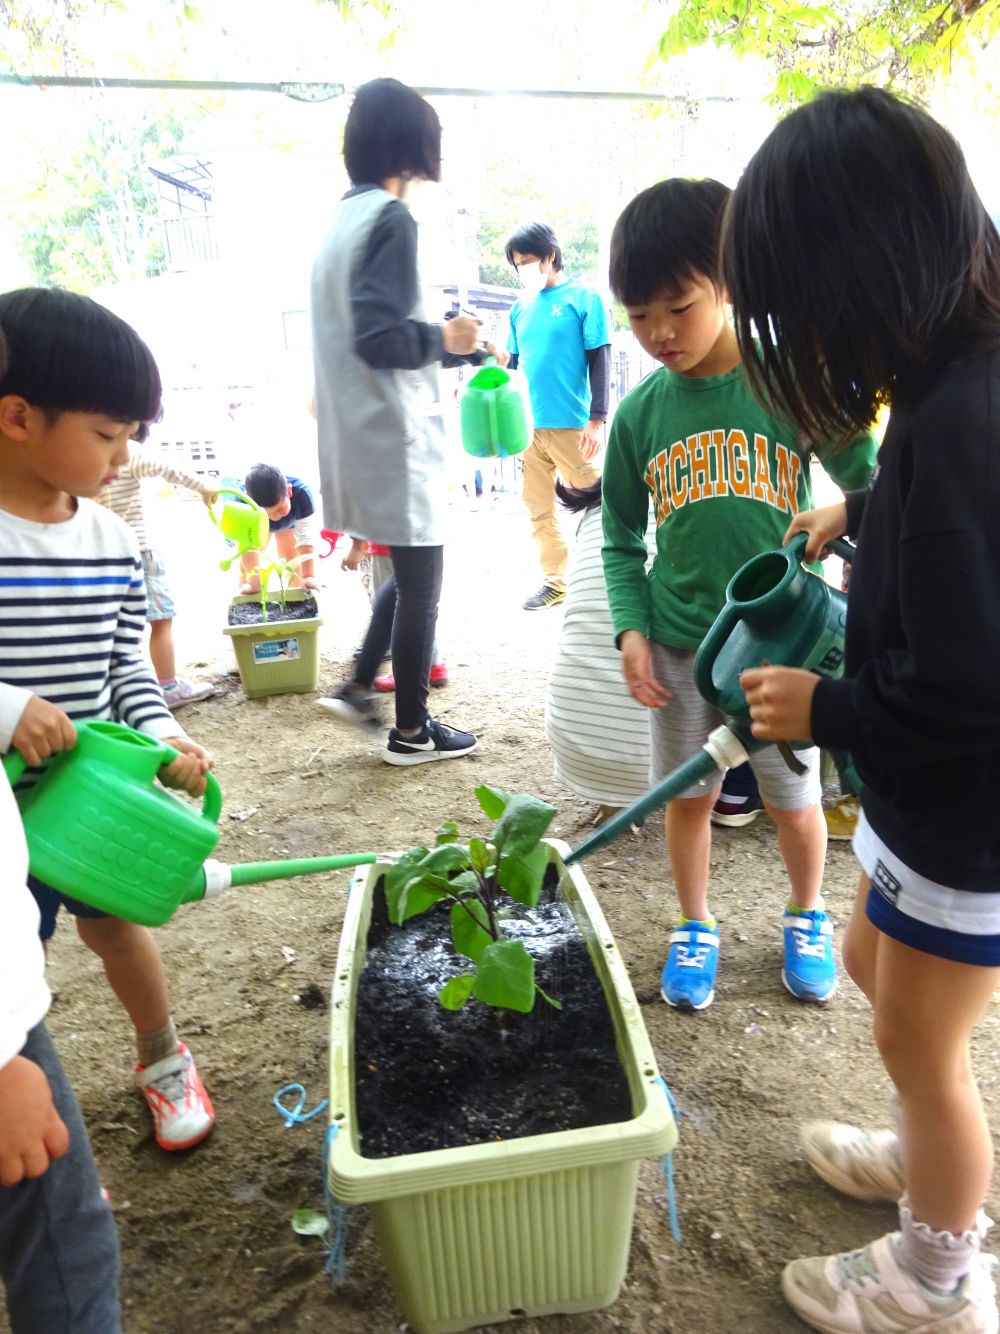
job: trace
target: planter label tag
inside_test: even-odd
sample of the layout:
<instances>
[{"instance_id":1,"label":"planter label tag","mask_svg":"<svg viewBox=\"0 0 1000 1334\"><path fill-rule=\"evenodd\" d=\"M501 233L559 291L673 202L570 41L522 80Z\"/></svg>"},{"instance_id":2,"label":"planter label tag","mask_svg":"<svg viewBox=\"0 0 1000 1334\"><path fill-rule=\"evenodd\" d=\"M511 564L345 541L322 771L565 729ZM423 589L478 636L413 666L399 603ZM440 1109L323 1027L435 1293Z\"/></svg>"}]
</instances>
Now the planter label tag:
<instances>
[{"instance_id":1,"label":"planter label tag","mask_svg":"<svg viewBox=\"0 0 1000 1334\"><path fill-rule=\"evenodd\" d=\"M265 640L253 643L252 648L253 657L255 664L270 663L277 661L298 660L301 656L298 638L292 637L283 639Z\"/></svg>"}]
</instances>

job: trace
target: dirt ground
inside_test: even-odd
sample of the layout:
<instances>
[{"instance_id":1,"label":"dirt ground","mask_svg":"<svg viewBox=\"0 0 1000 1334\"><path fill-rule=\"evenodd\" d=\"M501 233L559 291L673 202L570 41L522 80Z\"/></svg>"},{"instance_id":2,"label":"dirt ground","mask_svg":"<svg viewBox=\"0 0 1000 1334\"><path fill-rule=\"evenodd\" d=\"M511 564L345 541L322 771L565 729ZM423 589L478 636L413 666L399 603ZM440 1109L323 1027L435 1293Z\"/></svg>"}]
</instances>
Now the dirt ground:
<instances>
[{"instance_id":1,"label":"dirt ground","mask_svg":"<svg viewBox=\"0 0 1000 1334\"><path fill-rule=\"evenodd\" d=\"M292 1233L292 1210L322 1207L320 1164L323 1117L286 1129L271 1100L291 1080L306 1086L309 1107L327 1094L328 1012L297 1001L311 983L328 995L348 881L340 874L230 892L214 903L183 908L158 934L181 1032L194 1050L217 1111L217 1129L199 1149L172 1158L158 1150L131 1080L131 1033L95 962L64 922L51 953L50 977L59 994L49 1021L83 1106L122 1237L127 1329L140 1334L183 1328L201 1332L327 1330L342 1334L391 1334L402 1326L362 1207L351 1211L348 1278L336 1291L324 1275L322 1244ZM583 864L628 964L658 1060L682 1113L675 1171L683 1244L673 1242L657 1163L643 1165L629 1275L619 1300L604 1313L520 1321L523 1334L594 1334L598 1331L773 1334L800 1329L780 1297L779 1270L789 1257L859 1245L893 1226L893 1210L844 1201L813 1178L796 1152L796 1124L805 1116L840 1116L880 1125L886 1117L886 1084L871 1041L865 1001L849 982L826 1008L804 1007L785 994L779 978L783 876L773 828L763 818L746 830L716 831L713 855L714 904L724 943L717 998L710 1011L693 1017L668 1010L657 990L674 904L657 820ZM455 763L400 769L382 764L374 741L336 723L301 694L248 702L236 676L219 676L217 696L180 715L189 733L214 751L225 800L220 858L231 861L406 846L429 836L442 818L454 817L469 834L486 828L472 794L480 781L535 793L558 806L554 833L572 843L588 831L595 809L557 786L542 726L546 673L559 627L559 609L528 614L519 603L538 583L526 522L515 502L454 511L441 628L453 682L431 700L442 719L479 732L480 751ZM177 624L182 657L212 676L229 668L229 649L221 634L228 584L214 569L218 540L195 504L170 503L164 543L181 611ZM324 561L322 683L337 682L364 627L366 603L357 580ZM849 845L833 845L829 855L825 896L838 927L846 922L857 876ZM994 1007L977 1036L978 1071L996 1131L998 1013Z\"/></svg>"}]
</instances>

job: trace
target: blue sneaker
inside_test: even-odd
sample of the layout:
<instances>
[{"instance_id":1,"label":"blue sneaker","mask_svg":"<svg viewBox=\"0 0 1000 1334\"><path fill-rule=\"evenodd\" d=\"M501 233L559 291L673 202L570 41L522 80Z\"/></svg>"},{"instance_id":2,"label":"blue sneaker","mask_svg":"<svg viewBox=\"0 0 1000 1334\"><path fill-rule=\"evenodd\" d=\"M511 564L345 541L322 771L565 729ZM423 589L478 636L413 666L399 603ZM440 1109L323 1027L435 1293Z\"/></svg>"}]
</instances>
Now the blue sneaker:
<instances>
[{"instance_id":1,"label":"blue sneaker","mask_svg":"<svg viewBox=\"0 0 1000 1334\"><path fill-rule=\"evenodd\" d=\"M676 1008L696 1011L705 1009L712 1003L719 955L719 937L717 928L700 922L689 922L678 926L671 936L670 947L661 980L661 994L666 1003Z\"/></svg>"},{"instance_id":2,"label":"blue sneaker","mask_svg":"<svg viewBox=\"0 0 1000 1334\"><path fill-rule=\"evenodd\" d=\"M836 967L832 949L833 926L822 908L796 913L786 911L783 921L784 947L784 966L782 970L782 981L790 993L799 999L821 1003L829 999L835 992L837 985Z\"/></svg>"}]
</instances>

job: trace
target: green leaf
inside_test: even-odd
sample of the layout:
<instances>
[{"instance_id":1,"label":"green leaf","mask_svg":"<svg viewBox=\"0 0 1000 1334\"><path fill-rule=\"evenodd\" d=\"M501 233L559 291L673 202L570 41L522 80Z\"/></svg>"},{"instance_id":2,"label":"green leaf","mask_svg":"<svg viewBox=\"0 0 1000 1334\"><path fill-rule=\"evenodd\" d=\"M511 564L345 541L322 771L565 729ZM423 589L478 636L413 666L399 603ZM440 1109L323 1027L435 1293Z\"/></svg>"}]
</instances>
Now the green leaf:
<instances>
[{"instance_id":1,"label":"green leaf","mask_svg":"<svg viewBox=\"0 0 1000 1334\"><path fill-rule=\"evenodd\" d=\"M443 898L451 896L453 891L450 882L442 876L427 872L428 860L440 853L452 852L450 845L430 852L426 848L418 847L407 850L387 872L385 879L385 894L390 921L398 925L425 911Z\"/></svg>"},{"instance_id":2,"label":"green leaf","mask_svg":"<svg viewBox=\"0 0 1000 1334\"><path fill-rule=\"evenodd\" d=\"M546 845L538 844L532 851L522 856L507 855L500 860L497 873L497 883L512 898L529 907L534 907L537 903L541 892L545 871L549 861L549 851Z\"/></svg>"},{"instance_id":3,"label":"green leaf","mask_svg":"<svg viewBox=\"0 0 1000 1334\"><path fill-rule=\"evenodd\" d=\"M329 1229L329 1223L325 1214L309 1208L299 1208L294 1211L291 1220L291 1225L294 1231L300 1235L325 1236Z\"/></svg>"},{"instance_id":4,"label":"green leaf","mask_svg":"<svg viewBox=\"0 0 1000 1334\"><path fill-rule=\"evenodd\" d=\"M555 815L555 808L527 794L519 794L510 798L494 832L493 839L499 853L508 856L523 856L533 851L544 834Z\"/></svg>"},{"instance_id":5,"label":"green leaf","mask_svg":"<svg viewBox=\"0 0 1000 1334\"><path fill-rule=\"evenodd\" d=\"M416 847L405 851L385 873L384 888L390 921L399 925L404 919L399 916L399 901L412 875L413 869L426 854L427 849L423 847Z\"/></svg>"},{"instance_id":6,"label":"green leaf","mask_svg":"<svg viewBox=\"0 0 1000 1334\"><path fill-rule=\"evenodd\" d=\"M535 989L545 1002L557 1010L562 1010L563 1006L562 1002L550 996L536 983Z\"/></svg>"},{"instance_id":7,"label":"green leaf","mask_svg":"<svg viewBox=\"0 0 1000 1334\"><path fill-rule=\"evenodd\" d=\"M438 994L439 1003L448 1010L457 1011L463 1007L472 992L475 976L471 974L462 974L448 981L441 989Z\"/></svg>"},{"instance_id":8,"label":"green leaf","mask_svg":"<svg viewBox=\"0 0 1000 1334\"><path fill-rule=\"evenodd\" d=\"M453 943L459 953L478 963L484 952L494 939L488 928L488 916L482 903L475 899L469 899L462 904L454 903L451 910L451 926Z\"/></svg>"},{"instance_id":9,"label":"green leaf","mask_svg":"<svg viewBox=\"0 0 1000 1334\"><path fill-rule=\"evenodd\" d=\"M469 842L469 858L474 869L483 874L487 872L493 860L493 855L487 843L482 838L472 838Z\"/></svg>"},{"instance_id":10,"label":"green leaf","mask_svg":"<svg viewBox=\"0 0 1000 1334\"><path fill-rule=\"evenodd\" d=\"M455 821L448 820L441 823L438 827L436 833L436 845L440 846L444 844L454 843L459 837L458 827Z\"/></svg>"},{"instance_id":11,"label":"green leaf","mask_svg":"<svg viewBox=\"0 0 1000 1334\"><path fill-rule=\"evenodd\" d=\"M483 952L471 993L486 1004L525 1013L533 1009L535 992L534 975L534 961L521 941L504 940L492 944Z\"/></svg>"},{"instance_id":12,"label":"green leaf","mask_svg":"<svg viewBox=\"0 0 1000 1334\"><path fill-rule=\"evenodd\" d=\"M502 790L485 785L481 785L475 789L475 794L482 810L491 819L498 820L503 813L509 799L509 794Z\"/></svg>"},{"instance_id":13,"label":"green leaf","mask_svg":"<svg viewBox=\"0 0 1000 1334\"><path fill-rule=\"evenodd\" d=\"M467 870L452 878L450 882L453 893L457 896L464 896L469 893L478 893L480 886L480 880L475 871Z\"/></svg>"},{"instance_id":14,"label":"green leaf","mask_svg":"<svg viewBox=\"0 0 1000 1334\"><path fill-rule=\"evenodd\" d=\"M450 871L469 867L469 854L464 847L451 843L446 843L428 852L416 867L425 875L438 876L446 876Z\"/></svg>"}]
</instances>

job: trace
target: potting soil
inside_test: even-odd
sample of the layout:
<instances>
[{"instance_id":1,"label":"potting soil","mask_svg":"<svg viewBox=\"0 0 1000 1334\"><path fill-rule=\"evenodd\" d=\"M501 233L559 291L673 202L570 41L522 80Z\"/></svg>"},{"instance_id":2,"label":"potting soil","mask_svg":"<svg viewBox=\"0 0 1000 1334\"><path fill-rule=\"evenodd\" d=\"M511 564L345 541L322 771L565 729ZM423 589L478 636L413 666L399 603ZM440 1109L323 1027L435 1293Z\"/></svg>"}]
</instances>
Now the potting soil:
<instances>
[{"instance_id":1,"label":"potting soil","mask_svg":"<svg viewBox=\"0 0 1000 1334\"><path fill-rule=\"evenodd\" d=\"M441 905L397 928L389 923L381 884L376 887L365 968L359 981L355 1036L356 1105L363 1156L377 1158L500 1140L632 1119L631 1095L616 1052L613 1025L586 946L567 907L550 895L519 918L504 920L505 935L522 941L535 960L537 984L564 1007L559 1011L538 997L529 1015L496 1009L471 998L460 1012L447 1011L435 998L443 983L472 967L452 949L448 905Z\"/></svg>"},{"instance_id":2,"label":"potting soil","mask_svg":"<svg viewBox=\"0 0 1000 1334\"><path fill-rule=\"evenodd\" d=\"M303 599L292 599L287 601L283 610L277 601L267 601L267 624L277 621L290 621L308 619L318 616L318 605L316 599L311 597ZM232 603L229 608L228 621L229 626L241 626L265 624L259 600L242 603Z\"/></svg>"}]
</instances>

